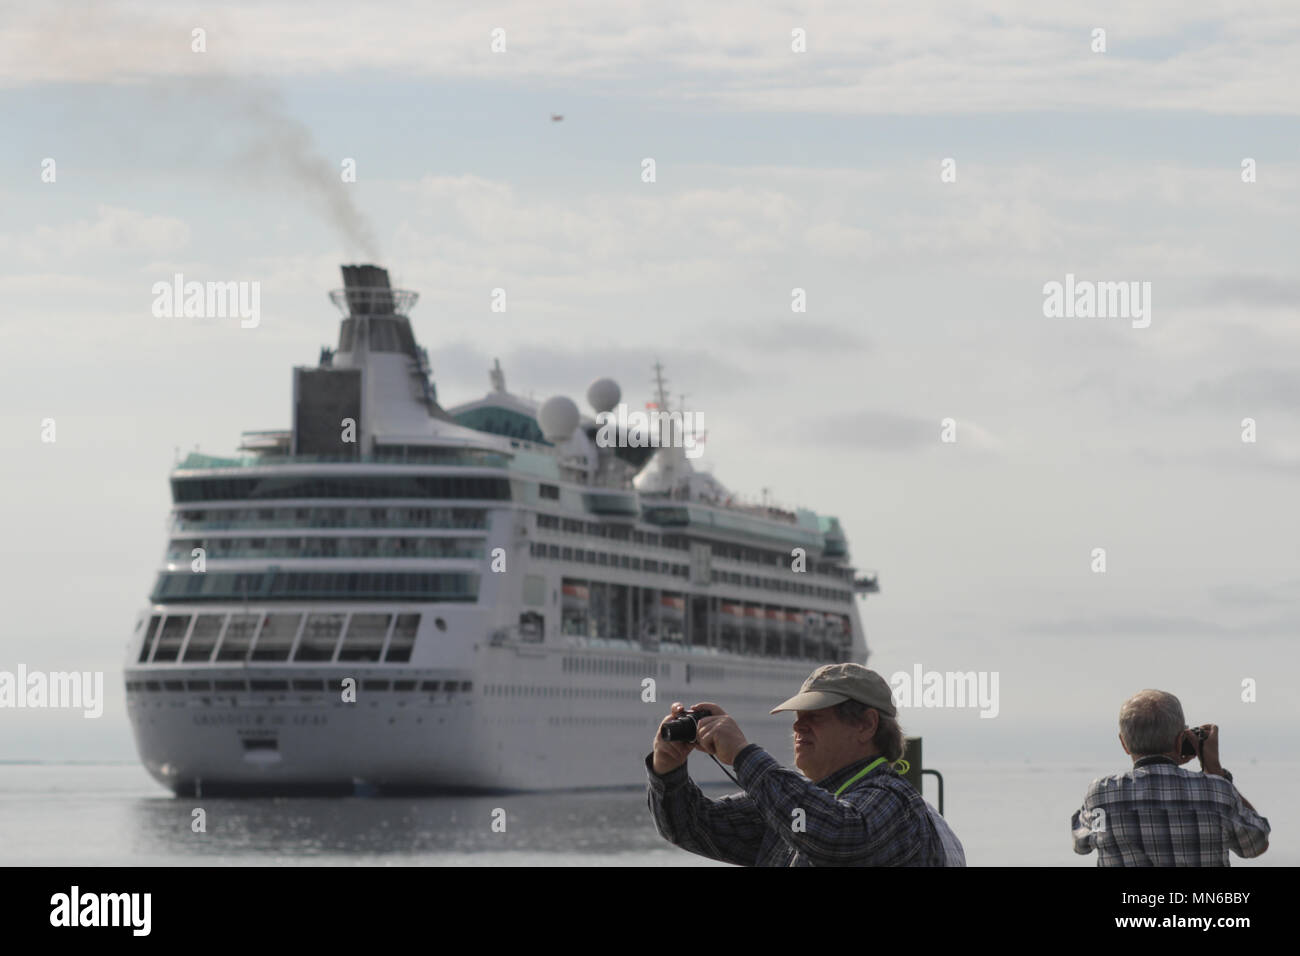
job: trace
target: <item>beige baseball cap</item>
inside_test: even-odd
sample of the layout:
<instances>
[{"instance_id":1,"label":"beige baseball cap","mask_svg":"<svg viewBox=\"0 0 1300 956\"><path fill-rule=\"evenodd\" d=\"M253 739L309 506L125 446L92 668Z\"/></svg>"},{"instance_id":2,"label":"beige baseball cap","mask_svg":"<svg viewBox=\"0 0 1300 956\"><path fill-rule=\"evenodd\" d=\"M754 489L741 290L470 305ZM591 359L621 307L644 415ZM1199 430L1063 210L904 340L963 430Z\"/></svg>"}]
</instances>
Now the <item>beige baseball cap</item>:
<instances>
[{"instance_id":1,"label":"beige baseball cap","mask_svg":"<svg viewBox=\"0 0 1300 956\"><path fill-rule=\"evenodd\" d=\"M784 702L769 713L775 714L782 711L817 710L837 705L847 700L855 700L892 718L897 713L891 689L885 679L875 672L856 663L840 663L820 666L804 682L799 693Z\"/></svg>"}]
</instances>

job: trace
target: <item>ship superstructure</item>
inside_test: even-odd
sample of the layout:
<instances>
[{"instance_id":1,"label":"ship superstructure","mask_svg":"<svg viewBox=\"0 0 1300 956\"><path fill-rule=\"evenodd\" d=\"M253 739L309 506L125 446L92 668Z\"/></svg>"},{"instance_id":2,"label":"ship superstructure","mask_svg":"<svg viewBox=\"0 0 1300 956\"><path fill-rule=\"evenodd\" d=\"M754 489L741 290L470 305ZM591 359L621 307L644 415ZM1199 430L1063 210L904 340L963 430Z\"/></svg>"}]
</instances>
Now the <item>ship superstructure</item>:
<instances>
[{"instance_id":1,"label":"ship superstructure","mask_svg":"<svg viewBox=\"0 0 1300 956\"><path fill-rule=\"evenodd\" d=\"M153 776L178 794L526 790L637 785L645 778L640 759L670 701L714 700L727 706L751 738L782 753L790 723L767 713L821 662L866 659L867 649L854 598L877 589L874 575L856 576L838 520L807 511L741 503L711 475L697 469L669 428L659 442L605 445L600 439L600 415L618 407L622 389L603 378L587 389L592 416L561 395L541 403L510 393L498 362L486 397L448 408L440 406L426 352L417 344L408 314L417 294L391 288L386 271L374 266L343 266L344 287L330 296L343 313L337 348L323 349L317 366L295 368L291 428L245 433L238 458L191 454L171 474L173 506L165 560L134 633L125 670L128 707L142 761ZM660 369L654 405L668 407Z\"/></svg>"}]
</instances>

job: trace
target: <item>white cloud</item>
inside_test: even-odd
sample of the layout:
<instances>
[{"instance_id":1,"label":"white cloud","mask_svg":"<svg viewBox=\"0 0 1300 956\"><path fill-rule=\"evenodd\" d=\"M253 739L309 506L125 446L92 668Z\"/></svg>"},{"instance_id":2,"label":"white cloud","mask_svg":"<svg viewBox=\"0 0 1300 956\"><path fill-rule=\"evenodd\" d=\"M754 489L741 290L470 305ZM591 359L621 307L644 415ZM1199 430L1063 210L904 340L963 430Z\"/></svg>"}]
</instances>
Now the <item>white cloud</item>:
<instances>
[{"instance_id":1,"label":"white cloud","mask_svg":"<svg viewBox=\"0 0 1300 956\"><path fill-rule=\"evenodd\" d=\"M1114 0L1078 8L1018 0L968 7L932 0L866 10L851 0L821 4L811 10L738 1L706 5L680 0L609 5L601 0L571 0L561 6L519 2L454 5L405 0L377 7L330 0L316 4L308 18L298 2L243 2L212 9L173 7L164 15L135 3L113 8L78 2L15 10L0 40L0 86L73 81L117 81L218 71L304 75L375 69L405 76L570 84L709 103L731 109L893 114L1114 108L1294 115L1300 108L1300 22L1288 0L1224 4L1208 11L1168 0L1134 6ZM207 54L190 52L190 31L196 23L209 30ZM1106 54L1089 51L1090 31L1100 24L1108 30ZM795 26L807 30L808 52L792 53L789 39ZM506 30L506 53L490 53L490 29Z\"/></svg>"},{"instance_id":2,"label":"white cloud","mask_svg":"<svg viewBox=\"0 0 1300 956\"><path fill-rule=\"evenodd\" d=\"M60 268L84 258L123 254L172 252L189 244L190 228L182 221L173 217L149 214L136 210L100 204L93 219L80 219L60 225L39 225L29 234L0 234L0 255L20 260L33 267Z\"/></svg>"}]
</instances>

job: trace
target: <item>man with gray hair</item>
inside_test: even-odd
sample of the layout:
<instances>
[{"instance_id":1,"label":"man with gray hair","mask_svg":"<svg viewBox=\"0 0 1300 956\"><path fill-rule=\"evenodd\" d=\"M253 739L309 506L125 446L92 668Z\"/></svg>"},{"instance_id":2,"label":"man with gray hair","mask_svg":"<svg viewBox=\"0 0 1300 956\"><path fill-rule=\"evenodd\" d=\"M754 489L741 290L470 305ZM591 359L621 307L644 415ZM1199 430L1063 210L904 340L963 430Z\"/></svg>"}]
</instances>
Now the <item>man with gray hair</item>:
<instances>
[{"instance_id":1,"label":"man with gray hair","mask_svg":"<svg viewBox=\"0 0 1300 956\"><path fill-rule=\"evenodd\" d=\"M1270 825L1235 788L1232 775L1220 765L1218 725L1187 726L1179 699L1165 691L1143 690L1124 703L1119 717L1119 740L1133 760L1133 770L1092 781L1081 808L1071 818L1075 853L1084 854L1098 850L1098 866L1229 866L1229 850L1244 858L1256 857L1267 851ZM1180 767L1197 756L1204 772L1197 774Z\"/></svg>"}]
</instances>

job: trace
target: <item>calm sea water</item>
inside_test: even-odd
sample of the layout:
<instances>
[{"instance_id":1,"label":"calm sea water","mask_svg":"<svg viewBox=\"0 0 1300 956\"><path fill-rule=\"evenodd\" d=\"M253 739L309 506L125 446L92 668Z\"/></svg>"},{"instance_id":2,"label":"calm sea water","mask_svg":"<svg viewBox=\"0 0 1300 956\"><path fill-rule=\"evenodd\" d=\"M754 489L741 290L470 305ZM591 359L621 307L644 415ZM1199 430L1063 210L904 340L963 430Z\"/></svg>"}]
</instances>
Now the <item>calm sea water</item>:
<instances>
[{"instance_id":1,"label":"calm sea water","mask_svg":"<svg viewBox=\"0 0 1300 956\"><path fill-rule=\"evenodd\" d=\"M260 799L176 799L161 789L135 764L0 764L0 865L257 865L656 866L719 865L668 846L652 829L642 790L483 797ZM969 865L1095 866L1095 858L1072 854L1068 821L1091 779L1119 767L983 763L945 768L947 818L965 845ZM1236 774L1244 793L1273 825L1272 847L1259 861L1232 860L1234 865L1300 865L1300 851L1285 820L1300 794L1300 764L1244 766ZM199 806L206 812L207 833L191 831L192 811ZM505 809L506 832L492 832L493 810ZM712 797L735 790L733 784L705 788ZM717 778L717 767L695 768L706 781Z\"/></svg>"}]
</instances>

